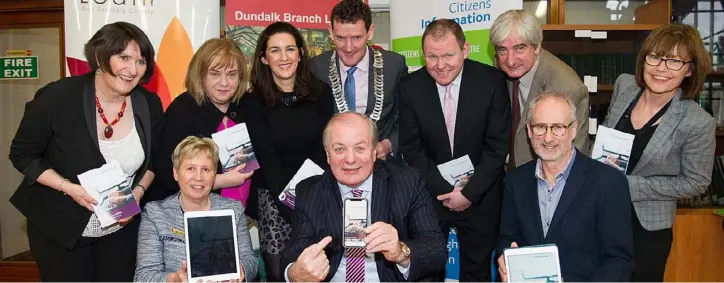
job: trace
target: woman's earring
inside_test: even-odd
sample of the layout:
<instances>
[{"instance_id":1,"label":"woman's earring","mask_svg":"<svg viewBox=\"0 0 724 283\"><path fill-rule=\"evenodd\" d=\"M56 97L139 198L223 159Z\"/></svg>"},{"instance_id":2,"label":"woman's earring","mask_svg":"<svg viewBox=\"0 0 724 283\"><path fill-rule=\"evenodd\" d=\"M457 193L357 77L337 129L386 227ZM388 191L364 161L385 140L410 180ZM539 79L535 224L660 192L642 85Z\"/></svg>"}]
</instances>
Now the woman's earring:
<instances>
[{"instance_id":1,"label":"woman's earring","mask_svg":"<svg viewBox=\"0 0 724 283\"><path fill-rule=\"evenodd\" d=\"M101 75L102 71L99 69L98 68L95 72L96 75Z\"/></svg>"}]
</instances>

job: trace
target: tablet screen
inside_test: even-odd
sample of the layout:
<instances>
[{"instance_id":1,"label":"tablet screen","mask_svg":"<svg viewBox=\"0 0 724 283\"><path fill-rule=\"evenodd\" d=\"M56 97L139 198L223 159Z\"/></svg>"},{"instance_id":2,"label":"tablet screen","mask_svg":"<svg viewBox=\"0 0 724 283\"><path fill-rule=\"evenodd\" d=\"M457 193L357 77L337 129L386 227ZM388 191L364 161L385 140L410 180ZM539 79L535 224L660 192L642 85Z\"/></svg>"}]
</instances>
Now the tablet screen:
<instances>
[{"instance_id":1,"label":"tablet screen","mask_svg":"<svg viewBox=\"0 0 724 283\"><path fill-rule=\"evenodd\" d=\"M507 263L509 271L508 275L510 282L560 282L560 277L558 273L557 261L555 252L544 252L538 253L512 255L507 256Z\"/></svg>"},{"instance_id":2,"label":"tablet screen","mask_svg":"<svg viewBox=\"0 0 724 283\"><path fill-rule=\"evenodd\" d=\"M232 216L195 217L187 219L188 229L190 268L192 278L222 274L236 273L236 257L235 252L233 222Z\"/></svg>"}]
</instances>

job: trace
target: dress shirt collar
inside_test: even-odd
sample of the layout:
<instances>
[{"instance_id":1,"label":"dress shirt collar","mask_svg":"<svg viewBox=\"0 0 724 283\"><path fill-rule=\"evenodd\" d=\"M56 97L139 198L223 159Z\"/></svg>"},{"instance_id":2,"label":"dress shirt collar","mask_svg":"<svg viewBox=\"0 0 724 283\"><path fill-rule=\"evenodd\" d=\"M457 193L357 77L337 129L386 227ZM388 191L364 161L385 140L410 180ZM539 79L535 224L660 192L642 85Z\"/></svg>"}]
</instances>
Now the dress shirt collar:
<instances>
[{"instance_id":1,"label":"dress shirt collar","mask_svg":"<svg viewBox=\"0 0 724 283\"><path fill-rule=\"evenodd\" d=\"M555 179L557 184L560 179L567 179L571 170L573 164L577 153L577 150L573 147L571 152L571 156L570 156L565 168L557 175ZM542 181L546 182L545 176L542 169L542 162L540 158L538 158L536 163L536 167L535 174L536 178Z\"/></svg>"},{"instance_id":2,"label":"dress shirt collar","mask_svg":"<svg viewBox=\"0 0 724 283\"><path fill-rule=\"evenodd\" d=\"M369 47L365 47L365 54L363 58L358 62L356 66L358 71L363 71L361 72L367 73L369 68L369 59L370 61L369 54ZM352 67L350 66L346 66L339 58L339 56L337 56L338 64L340 68L341 73L345 73Z\"/></svg>"},{"instance_id":3,"label":"dress shirt collar","mask_svg":"<svg viewBox=\"0 0 724 283\"><path fill-rule=\"evenodd\" d=\"M372 186L373 174L371 174L360 186L355 189L362 190L360 191L372 192ZM352 190L354 189L337 182L343 197Z\"/></svg>"},{"instance_id":4,"label":"dress shirt collar","mask_svg":"<svg viewBox=\"0 0 724 283\"><path fill-rule=\"evenodd\" d=\"M463 67L460 71L460 72L456 78L450 83L451 85L456 87L459 89L461 85L461 80L463 73L464 69ZM443 90L442 94L446 93L444 91L446 87L447 86L440 85L440 84L436 82L436 86L439 87L437 88Z\"/></svg>"},{"instance_id":5,"label":"dress shirt collar","mask_svg":"<svg viewBox=\"0 0 724 283\"><path fill-rule=\"evenodd\" d=\"M540 54L536 59L536 61L530 71L528 72L520 78L520 84L526 88L530 88L536 72L539 64L540 58Z\"/></svg>"}]
</instances>

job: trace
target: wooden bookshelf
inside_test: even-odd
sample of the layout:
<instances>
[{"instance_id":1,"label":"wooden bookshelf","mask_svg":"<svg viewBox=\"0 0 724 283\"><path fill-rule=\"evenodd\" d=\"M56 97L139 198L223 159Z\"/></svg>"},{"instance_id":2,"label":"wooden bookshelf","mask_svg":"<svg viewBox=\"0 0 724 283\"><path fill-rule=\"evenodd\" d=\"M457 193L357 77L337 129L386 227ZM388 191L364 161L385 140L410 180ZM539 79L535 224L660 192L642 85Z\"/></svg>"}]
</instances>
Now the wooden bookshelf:
<instances>
[{"instance_id":1,"label":"wooden bookshelf","mask_svg":"<svg viewBox=\"0 0 724 283\"><path fill-rule=\"evenodd\" d=\"M613 85L611 84L598 84L597 89L597 91L602 92L602 91L606 92L613 91Z\"/></svg>"},{"instance_id":2,"label":"wooden bookshelf","mask_svg":"<svg viewBox=\"0 0 724 283\"><path fill-rule=\"evenodd\" d=\"M650 31L660 26L660 24L604 24L600 25L594 24L547 24L543 26L543 31L570 31L581 30L604 31Z\"/></svg>"},{"instance_id":3,"label":"wooden bookshelf","mask_svg":"<svg viewBox=\"0 0 724 283\"><path fill-rule=\"evenodd\" d=\"M724 68L719 69L715 70L714 70L709 73L708 76L708 77L713 78L724 78Z\"/></svg>"}]
</instances>

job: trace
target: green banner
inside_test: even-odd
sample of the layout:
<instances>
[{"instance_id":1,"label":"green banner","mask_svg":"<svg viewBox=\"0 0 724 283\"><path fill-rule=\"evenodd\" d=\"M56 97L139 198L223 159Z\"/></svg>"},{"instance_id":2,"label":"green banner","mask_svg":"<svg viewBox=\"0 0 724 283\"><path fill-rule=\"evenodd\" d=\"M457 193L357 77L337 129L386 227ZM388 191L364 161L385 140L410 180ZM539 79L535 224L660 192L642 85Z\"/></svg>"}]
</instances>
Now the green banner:
<instances>
[{"instance_id":1,"label":"green banner","mask_svg":"<svg viewBox=\"0 0 724 283\"><path fill-rule=\"evenodd\" d=\"M424 66L421 38L426 27L434 20L445 18L450 19L458 23L465 33L465 37L470 46L469 59L492 65L494 58L494 50L489 41L490 29L494 20L501 14L511 9L522 9L523 0L480 0L464 1L416 0L392 0L390 4L390 31L392 39L392 50L406 57L406 62L411 70Z\"/></svg>"}]
</instances>

